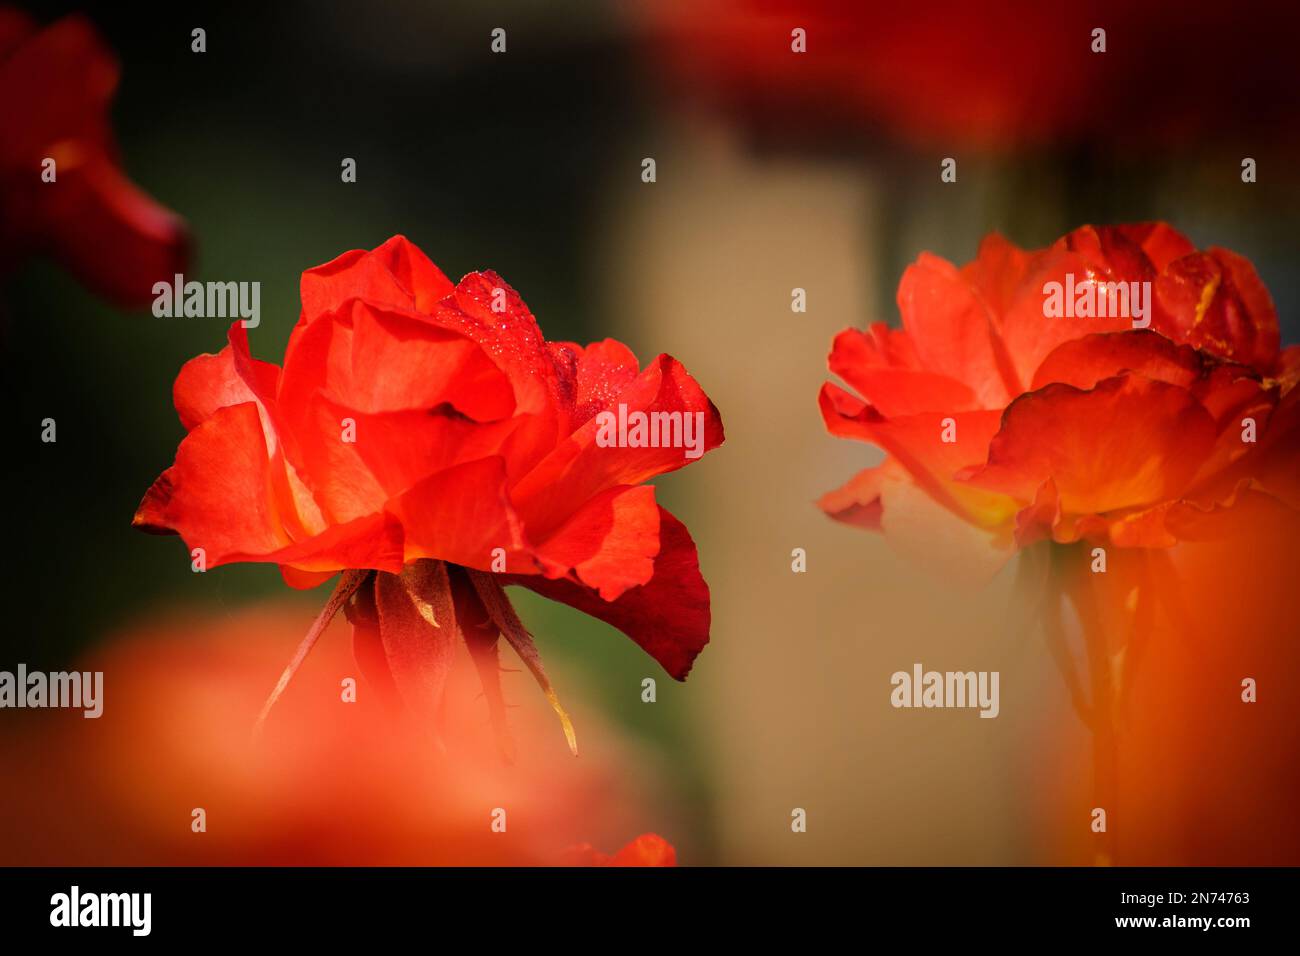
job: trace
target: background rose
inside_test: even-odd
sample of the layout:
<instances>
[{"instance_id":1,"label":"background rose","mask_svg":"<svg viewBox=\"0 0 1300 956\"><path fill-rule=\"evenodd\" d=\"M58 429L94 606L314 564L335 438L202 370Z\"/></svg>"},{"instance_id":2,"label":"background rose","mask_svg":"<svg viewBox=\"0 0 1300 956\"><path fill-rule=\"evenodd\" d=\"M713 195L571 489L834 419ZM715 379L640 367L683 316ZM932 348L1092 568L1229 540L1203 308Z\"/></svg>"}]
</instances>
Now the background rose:
<instances>
[{"instance_id":1,"label":"background rose","mask_svg":"<svg viewBox=\"0 0 1300 956\"><path fill-rule=\"evenodd\" d=\"M1225 249L1197 252L1185 238L1165 224L1077 229L1047 249L1026 253L995 234L982 243L978 258L961 270L927 253L905 272L898 290L901 331L878 322L867 331L847 330L836 337L829 364L862 398L830 382L821 389L821 411L831 433L878 444L890 457L823 498L820 505L835 518L874 529L890 525L889 500L902 483L915 487L946 510L982 530L984 544L1001 554L1047 536L1063 544L1083 538L1123 546L1164 546L1211 531L1221 510L1260 495L1282 506L1300 501L1293 468L1298 403L1292 390L1300 373L1300 347L1280 351L1276 312L1250 263ZM1150 282L1150 330L1135 329L1128 314L1107 318L1049 318L1044 315L1044 283L1065 282L1070 274L1076 283ZM1258 442L1243 442L1243 420L1256 422Z\"/></svg>"}]
</instances>

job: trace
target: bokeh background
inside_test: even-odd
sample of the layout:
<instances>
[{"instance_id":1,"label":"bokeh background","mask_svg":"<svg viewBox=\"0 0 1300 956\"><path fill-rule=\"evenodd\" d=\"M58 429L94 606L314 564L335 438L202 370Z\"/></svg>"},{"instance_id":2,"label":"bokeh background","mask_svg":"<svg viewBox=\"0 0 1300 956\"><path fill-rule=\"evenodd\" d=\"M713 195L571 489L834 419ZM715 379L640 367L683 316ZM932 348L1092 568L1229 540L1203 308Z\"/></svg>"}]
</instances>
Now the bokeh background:
<instances>
[{"instance_id":1,"label":"bokeh background","mask_svg":"<svg viewBox=\"0 0 1300 956\"><path fill-rule=\"evenodd\" d=\"M411 2L22 6L44 22L74 12L90 17L123 64L112 118L130 177L190 224L196 253L186 279L261 282L262 322L249 336L255 356L278 362L298 311L298 274L341 253L405 233L450 276L492 267L518 290L552 339L622 338L644 362L661 351L681 359L721 410L729 440L695 466L659 481L661 500L691 528L713 596L713 641L681 686L608 626L527 593L514 596L579 727L601 728L573 771L559 758L565 742L526 675L509 675L506 690L537 749L530 781L618 766L621 781L573 795L564 835L587 809L622 800L628 812L592 825L607 850L645 830L663 833L686 864L997 864L1089 862L1071 834L1087 789L1086 740L1043 642L1010 626L1010 572L987 583L941 545L920 563L873 536L829 521L812 503L877 454L825 435L815 404L832 335L843 327L898 319L892 299L901 271L924 249L964 263L990 230L1038 247L1082 224L1166 219L1202 246L1223 245L1252 259L1277 303L1285 344L1300 341L1300 279L1294 266L1300 199L1291 27L1281 4L1110 4L1044 12L1045 4L945 5L914 15L871 3L694 2L658 3ZM221 319L162 319L105 305L51 264L37 260L6 276L0 298L6 409L6 621L0 663L53 671L98 658L138 675L141 659L114 643L164 633L177 682L241 633L276 651L239 657L271 686L325 593L287 594L274 566L230 566L197 576L180 541L139 535L129 527L138 498L172 458L182 430L171 406L171 383L185 359L223 345ZM109 671L105 719L69 726L63 715L5 712L0 720L8 826L29 831L20 862L39 861L57 803L39 799L72 743L32 746L60 720L64 735L110 743L175 719L168 699ZM991 722L964 711L893 711L888 675L917 661L935 669L1001 670L1001 717ZM126 813L151 813L170 749L156 759L107 765L78 791ZM1172 841L1153 862L1220 862L1218 851ZM230 861L297 862L304 844L232 852ZM347 663L336 655L307 663L324 694ZM75 833L49 842L48 863L85 841ZM1108 28L1108 53L1089 52L1091 27ZM42 418L58 420L58 444L38 443ZM808 29L808 54L789 52L793 27ZM1293 575L1273 567L1254 577L1279 588ZM941 158L957 158L957 183L940 182ZM641 703L643 677L658 678L658 702ZM1258 183L1241 182L1242 157L1258 160ZM340 182L342 158L357 159L357 183ZM790 312L792 288L807 289L807 313ZM490 53L490 31L507 30L507 53ZM790 832L794 807L808 811L808 833ZM207 53L190 52L192 28L207 30ZM791 549L807 550L807 573L791 573ZM642 158L656 159L657 182L641 182ZM509 785L487 773L482 800ZM153 666L148 678L169 687L171 670ZM250 718L237 706L204 722ZM346 647L341 621L324 638ZM340 731L339 748L365 746Z\"/></svg>"}]
</instances>

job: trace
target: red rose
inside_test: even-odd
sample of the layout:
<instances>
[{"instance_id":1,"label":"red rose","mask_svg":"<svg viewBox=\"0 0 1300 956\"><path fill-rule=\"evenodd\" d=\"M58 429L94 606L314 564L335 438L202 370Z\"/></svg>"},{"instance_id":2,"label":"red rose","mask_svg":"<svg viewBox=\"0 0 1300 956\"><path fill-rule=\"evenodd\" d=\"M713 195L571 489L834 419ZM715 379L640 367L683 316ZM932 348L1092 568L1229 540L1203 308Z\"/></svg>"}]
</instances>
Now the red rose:
<instances>
[{"instance_id":1,"label":"red rose","mask_svg":"<svg viewBox=\"0 0 1300 956\"><path fill-rule=\"evenodd\" d=\"M827 382L819 399L830 432L877 444L888 458L822 499L821 506L839 520L876 529L887 523L891 489L912 486L980 531L988 543L1003 551L1047 536L1061 544L1083 539L1124 547L1165 546L1209 532L1223 511L1243 503L1300 507L1300 472L1296 467L1300 403L1300 347L1280 351L1277 318L1270 297L1248 261L1223 249L1197 252L1187 239L1165 224L1078 229L1044 250L1026 253L995 234L984 241L977 260L961 269L926 253L905 272L898 292L902 330L876 323L866 332L850 329L836 337L829 364L859 395ZM1150 283L1147 316L1045 317L1049 283L1080 290L1111 282Z\"/></svg>"},{"instance_id":2,"label":"red rose","mask_svg":"<svg viewBox=\"0 0 1300 956\"><path fill-rule=\"evenodd\" d=\"M186 230L178 218L135 187L121 172L107 114L118 79L118 66L87 20L74 15L40 30L21 12L5 7L0 10L0 270L32 253L51 255L96 293L122 306L141 306L152 300L154 283L183 271L188 245Z\"/></svg>"},{"instance_id":3,"label":"red rose","mask_svg":"<svg viewBox=\"0 0 1300 956\"><path fill-rule=\"evenodd\" d=\"M472 273L455 286L413 244L397 236L371 252L355 250L302 275L302 314L288 341L283 369L250 357L244 329L236 322L225 350L187 362L175 384L175 405L188 432L171 467L146 494L133 523L145 530L180 533L190 547L204 549L207 566L239 561L277 562L290 585L308 588L344 571L335 596L304 644L303 654L333 612L347 604L361 664L380 686L394 685L408 704L427 711L436 703L454 632L462 633L482 667L489 704L499 717L501 702L495 687L497 635L504 634L545 686L538 656L500 587L518 583L607 621L627 633L675 677L683 680L709 636L709 595L686 527L657 504L648 479L675 469L723 441L722 423L713 404L677 360L661 354L642 370L627 347L611 339L587 346L547 342L521 298L493 272ZM616 410L674 418L696 445L648 447L602 441L601 427Z\"/></svg>"}]
</instances>

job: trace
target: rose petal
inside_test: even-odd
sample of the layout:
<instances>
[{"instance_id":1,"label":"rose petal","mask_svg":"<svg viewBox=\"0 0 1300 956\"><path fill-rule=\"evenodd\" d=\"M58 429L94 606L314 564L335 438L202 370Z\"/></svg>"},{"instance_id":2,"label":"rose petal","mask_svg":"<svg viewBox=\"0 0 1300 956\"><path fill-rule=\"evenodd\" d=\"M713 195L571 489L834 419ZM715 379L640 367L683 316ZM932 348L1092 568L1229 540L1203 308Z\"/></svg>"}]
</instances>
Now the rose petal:
<instances>
[{"instance_id":1,"label":"rose petal","mask_svg":"<svg viewBox=\"0 0 1300 956\"><path fill-rule=\"evenodd\" d=\"M689 464L688 449L680 446L650 447L601 446L598 441L603 423L598 415L562 442L512 489L512 498L525 523L531 540L545 540L573 513L574 505L621 485L634 485ZM633 413L677 415L682 427L680 437L685 439L685 425L700 426L693 434L700 456L724 442L722 423L716 408L682 365L670 356L660 355L627 386L607 410L617 418L619 406L625 406L629 416Z\"/></svg>"},{"instance_id":2,"label":"rose petal","mask_svg":"<svg viewBox=\"0 0 1300 956\"><path fill-rule=\"evenodd\" d=\"M819 399L824 422L831 433L872 443L884 449L940 504L958 514L986 527L1002 523L1015 512L1015 503L1004 495L981 490L954 480L961 471L985 463L989 442L998 429L1000 413L992 410L957 412L948 415L932 412L887 419L873 408L830 383L825 383ZM951 434L953 441L943 441L945 434Z\"/></svg>"},{"instance_id":3,"label":"rose petal","mask_svg":"<svg viewBox=\"0 0 1300 956\"><path fill-rule=\"evenodd\" d=\"M1001 407L1020 389L1014 369L987 307L975 294L971 286L951 263L924 252L904 273L899 286L897 300L904 327L912 339L923 368L966 385L974 395L979 408Z\"/></svg>"},{"instance_id":4,"label":"rose petal","mask_svg":"<svg viewBox=\"0 0 1300 956\"><path fill-rule=\"evenodd\" d=\"M588 500L558 529L546 540L532 549L549 577L563 577L573 572L582 584L596 589L604 601L614 601L630 588L647 583L654 573L656 556L659 550L659 514L653 486L616 486Z\"/></svg>"},{"instance_id":5,"label":"rose petal","mask_svg":"<svg viewBox=\"0 0 1300 956\"><path fill-rule=\"evenodd\" d=\"M648 583L628 590L613 602L604 601L595 590L566 579L553 580L534 575L509 575L506 581L526 587L546 597L562 602L618 628L651 655L674 678L684 681L694 660L709 640L710 614L709 590L700 572L695 546L685 526L668 512L660 507L660 548L655 560L654 573Z\"/></svg>"},{"instance_id":6,"label":"rose petal","mask_svg":"<svg viewBox=\"0 0 1300 956\"><path fill-rule=\"evenodd\" d=\"M822 496L817 504L824 512L835 520L871 530L880 530L882 514L881 496L883 483L888 480L897 480L907 474L892 458L881 465L860 471L844 485Z\"/></svg>"},{"instance_id":7,"label":"rose petal","mask_svg":"<svg viewBox=\"0 0 1300 956\"><path fill-rule=\"evenodd\" d=\"M1088 391L1057 383L1020 397L1007 408L1000 430L989 445L988 463L964 478L973 486L1001 492L1023 501L1031 501L1042 482L1053 478L1065 513L1085 514L1140 506L1171 498L1184 490L1214 445L1216 430L1213 420L1187 390L1131 374L1103 380Z\"/></svg>"},{"instance_id":8,"label":"rose petal","mask_svg":"<svg viewBox=\"0 0 1300 956\"><path fill-rule=\"evenodd\" d=\"M429 476L395 499L387 506L405 529L406 559L434 558L466 567L488 570L492 567L494 551L501 549L514 561L506 566L519 566L523 544L518 523L505 492L505 468L502 458L495 456L454 466Z\"/></svg>"},{"instance_id":9,"label":"rose petal","mask_svg":"<svg viewBox=\"0 0 1300 956\"><path fill-rule=\"evenodd\" d=\"M427 409L445 403L470 419L484 423L507 417L515 410L511 382L479 345L462 334L429 324L411 315L380 308L359 300L353 300L326 314L295 336L287 350L280 402L288 415L301 408L317 391L336 402L366 413Z\"/></svg>"},{"instance_id":10,"label":"rose petal","mask_svg":"<svg viewBox=\"0 0 1300 956\"><path fill-rule=\"evenodd\" d=\"M1208 366L1201 354L1191 347L1177 344L1157 332L1142 328L1120 332L1088 334L1061 344L1046 357L1034 375L1030 390L1035 391L1051 383L1069 384L1079 389L1092 389L1099 381L1131 371L1137 372L1150 379L1187 388L1207 373Z\"/></svg>"},{"instance_id":11,"label":"rose petal","mask_svg":"<svg viewBox=\"0 0 1300 956\"><path fill-rule=\"evenodd\" d=\"M303 272L300 288L304 324L335 309L350 298L357 298L377 307L389 306L426 313L431 312L438 301L450 293L454 286L421 250L399 234L373 250L352 250L337 257L330 262Z\"/></svg>"},{"instance_id":12,"label":"rose petal","mask_svg":"<svg viewBox=\"0 0 1300 956\"><path fill-rule=\"evenodd\" d=\"M176 463L161 476L147 492L132 523L143 530L179 533L190 548L204 548L208 568L233 560L235 555L273 552L288 543L273 516L267 492L270 468L257 403L252 402L221 408L190 431L178 449Z\"/></svg>"},{"instance_id":13,"label":"rose petal","mask_svg":"<svg viewBox=\"0 0 1300 956\"><path fill-rule=\"evenodd\" d=\"M889 329L879 322L866 332L849 328L836 335L829 359L829 368L888 417L928 411L964 411L979 407L970 387L948 376L918 367L919 358L905 365L892 363L890 353L912 348L907 333Z\"/></svg>"},{"instance_id":14,"label":"rose petal","mask_svg":"<svg viewBox=\"0 0 1300 956\"><path fill-rule=\"evenodd\" d=\"M280 369L273 364L253 359L249 352L247 333L240 322L234 322L228 333L228 344L218 353L200 355L188 361L182 368L173 387L174 403L182 423L188 430L210 417L220 408L252 401L261 403L264 416L273 405L279 382Z\"/></svg>"}]
</instances>

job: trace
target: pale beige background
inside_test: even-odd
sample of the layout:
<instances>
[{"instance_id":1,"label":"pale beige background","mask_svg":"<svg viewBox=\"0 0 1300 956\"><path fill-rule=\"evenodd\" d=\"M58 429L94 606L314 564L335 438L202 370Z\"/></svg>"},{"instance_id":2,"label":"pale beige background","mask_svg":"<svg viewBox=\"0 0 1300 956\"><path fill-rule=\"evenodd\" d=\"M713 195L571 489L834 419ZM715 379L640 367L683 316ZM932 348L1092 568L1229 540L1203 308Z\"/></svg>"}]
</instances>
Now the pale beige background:
<instances>
[{"instance_id":1,"label":"pale beige background","mask_svg":"<svg viewBox=\"0 0 1300 956\"><path fill-rule=\"evenodd\" d=\"M695 711L713 763L722 862L746 864L1004 864L1040 860L1028 809L1044 784L1032 755L1046 726L1077 738L1051 658L1037 636L1014 635L1006 622L1012 574L1004 572L985 587L958 580L971 569L961 564L918 566L896 555L881 536L832 522L813 505L818 496L879 459L879 451L827 435L815 404L833 334L844 327L897 316L874 314L879 282L894 287L899 276L875 275L876 243L889 240L872 225L881 196L869 164L757 157L717 127L684 125L656 138L657 183L640 183L640 156L627 156L628 182L611 184L606 247L606 306L612 330L644 357L666 350L684 361L723 412L727 443L666 487L663 498L693 530L713 596L713 636L682 696ZM892 709L889 675L918 661L928 668L1001 671L1001 716L980 720L974 711ZM807 289L808 312L796 315L789 307L794 286ZM807 809L808 833L791 833L791 809ZM791 550L807 551L807 573L791 572ZM953 542L933 541L931 551L941 556Z\"/></svg>"}]
</instances>

